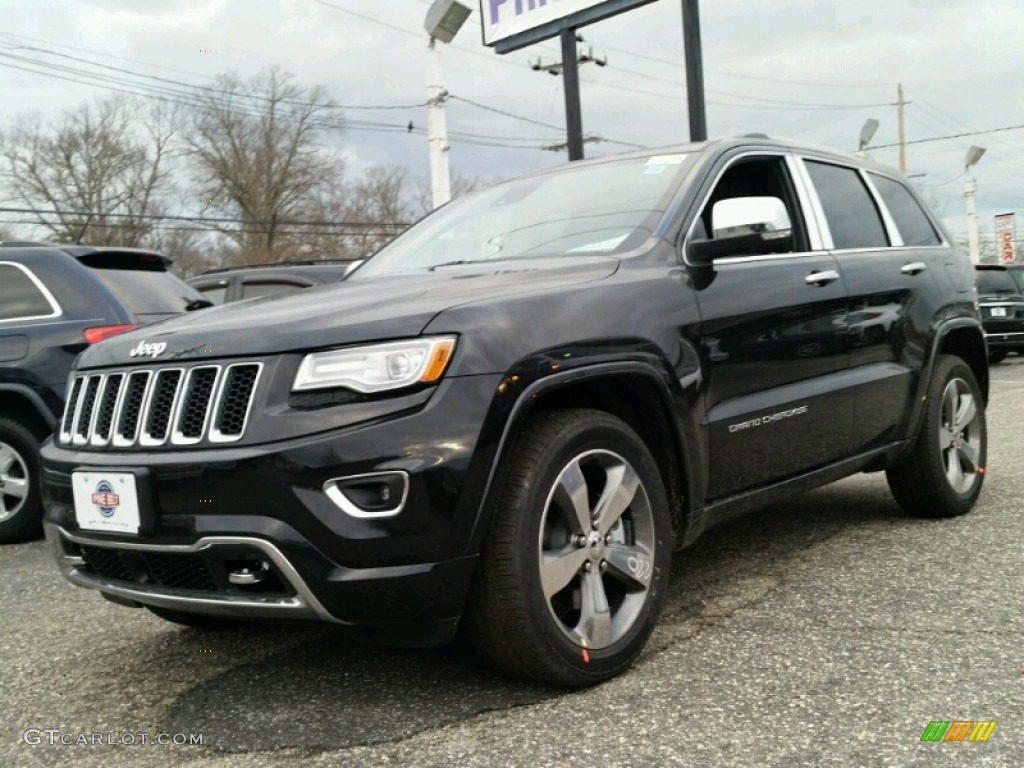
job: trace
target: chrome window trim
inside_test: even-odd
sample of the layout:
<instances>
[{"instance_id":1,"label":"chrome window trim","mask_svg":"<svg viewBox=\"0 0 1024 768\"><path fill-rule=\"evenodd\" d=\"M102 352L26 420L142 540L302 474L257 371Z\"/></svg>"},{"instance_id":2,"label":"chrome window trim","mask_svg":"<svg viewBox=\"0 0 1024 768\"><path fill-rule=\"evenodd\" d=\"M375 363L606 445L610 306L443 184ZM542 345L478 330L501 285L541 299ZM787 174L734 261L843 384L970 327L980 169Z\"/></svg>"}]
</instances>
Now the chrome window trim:
<instances>
[{"instance_id":1,"label":"chrome window trim","mask_svg":"<svg viewBox=\"0 0 1024 768\"><path fill-rule=\"evenodd\" d=\"M714 262L715 266L726 266L736 264L781 260L804 259L802 258L829 256L831 252L823 250L818 250L814 251L802 251L794 253L780 254L770 254L751 256L728 257L716 259Z\"/></svg>"},{"instance_id":2,"label":"chrome window trim","mask_svg":"<svg viewBox=\"0 0 1024 768\"><path fill-rule=\"evenodd\" d=\"M0 323L17 322L51 319L63 315L62 308L45 284L25 265L12 261L0 260L0 266L12 266L22 271L40 292L49 304L52 310L50 314L43 315L21 316L10 318L0 319Z\"/></svg>"},{"instance_id":3,"label":"chrome window trim","mask_svg":"<svg viewBox=\"0 0 1024 768\"><path fill-rule=\"evenodd\" d=\"M889 241L889 247L904 247L905 243L897 225L881 195L870 178L866 170L862 168L857 168L863 183L868 190L875 203L876 207L880 213Z\"/></svg>"},{"instance_id":4,"label":"chrome window trim","mask_svg":"<svg viewBox=\"0 0 1024 768\"><path fill-rule=\"evenodd\" d=\"M834 243L819 195L807 168L804 156L794 154L793 159L801 182L806 188L811 209L818 231L820 239L819 245L821 249L829 252L834 251Z\"/></svg>"}]
</instances>

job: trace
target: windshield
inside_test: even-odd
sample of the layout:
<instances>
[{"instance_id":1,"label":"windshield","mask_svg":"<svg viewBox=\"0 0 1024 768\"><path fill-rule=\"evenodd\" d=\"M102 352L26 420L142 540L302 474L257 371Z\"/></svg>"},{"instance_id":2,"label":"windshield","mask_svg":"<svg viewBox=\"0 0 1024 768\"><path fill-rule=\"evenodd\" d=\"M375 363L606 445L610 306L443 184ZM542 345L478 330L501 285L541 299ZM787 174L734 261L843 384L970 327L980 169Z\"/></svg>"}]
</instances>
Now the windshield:
<instances>
[{"instance_id":1,"label":"windshield","mask_svg":"<svg viewBox=\"0 0 1024 768\"><path fill-rule=\"evenodd\" d=\"M544 256L609 255L625 252L646 242L661 219L688 166L686 153L618 160L594 165L564 168L557 171L504 183L452 202L398 237L352 275L352 280L406 272L430 270L445 266Z\"/></svg>"},{"instance_id":2,"label":"windshield","mask_svg":"<svg viewBox=\"0 0 1024 768\"><path fill-rule=\"evenodd\" d=\"M1014 294L1019 292L1017 285L1014 280L1007 271L995 269L978 270L977 287L979 294L987 295L998 294Z\"/></svg>"},{"instance_id":3,"label":"windshield","mask_svg":"<svg viewBox=\"0 0 1024 768\"><path fill-rule=\"evenodd\" d=\"M1007 270L1017 285L1018 290L1024 293L1024 269L1014 268Z\"/></svg>"}]
</instances>

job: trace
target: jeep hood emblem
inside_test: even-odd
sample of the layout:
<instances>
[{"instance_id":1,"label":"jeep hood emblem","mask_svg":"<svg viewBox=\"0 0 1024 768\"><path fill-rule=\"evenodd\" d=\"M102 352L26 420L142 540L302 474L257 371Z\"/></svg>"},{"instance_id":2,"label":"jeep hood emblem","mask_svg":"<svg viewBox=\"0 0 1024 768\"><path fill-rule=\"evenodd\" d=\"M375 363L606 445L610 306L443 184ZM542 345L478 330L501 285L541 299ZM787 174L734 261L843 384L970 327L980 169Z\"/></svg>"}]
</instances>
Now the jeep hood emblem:
<instances>
[{"instance_id":1,"label":"jeep hood emblem","mask_svg":"<svg viewBox=\"0 0 1024 768\"><path fill-rule=\"evenodd\" d=\"M167 349L167 344L162 342L156 343L149 343L142 341L133 349L129 352L129 356L133 358L138 357L148 357L155 358L162 354Z\"/></svg>"}]
</instances>

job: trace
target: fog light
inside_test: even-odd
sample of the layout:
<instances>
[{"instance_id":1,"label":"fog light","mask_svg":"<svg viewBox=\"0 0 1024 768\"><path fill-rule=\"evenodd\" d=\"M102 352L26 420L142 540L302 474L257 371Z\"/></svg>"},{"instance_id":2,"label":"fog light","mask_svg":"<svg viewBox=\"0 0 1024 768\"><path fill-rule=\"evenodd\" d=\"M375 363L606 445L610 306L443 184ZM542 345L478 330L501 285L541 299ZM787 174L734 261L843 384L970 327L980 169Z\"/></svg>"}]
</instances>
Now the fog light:
<instances>
[{"instance_id":1,"label":"fog light","mask_svg":"<svg viewBox=\"0 0 1024 768\"><path fill-rule=\"evenodd\" d=\"M400 471L363 474L331 479L324 484L323 489L328 498L348 515L358 518L382 518L395 516L401 512L408 496L409 478L408 473Z\"/></svg>"}]
</instances>

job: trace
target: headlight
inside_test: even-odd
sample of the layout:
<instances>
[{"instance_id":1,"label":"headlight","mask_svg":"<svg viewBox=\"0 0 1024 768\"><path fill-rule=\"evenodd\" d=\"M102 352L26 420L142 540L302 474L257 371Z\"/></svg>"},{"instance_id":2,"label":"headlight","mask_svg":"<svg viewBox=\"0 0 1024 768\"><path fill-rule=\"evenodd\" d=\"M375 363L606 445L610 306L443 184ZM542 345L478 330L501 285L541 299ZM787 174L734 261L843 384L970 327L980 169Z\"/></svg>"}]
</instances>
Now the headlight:
<instances>
[{"instance_id":1,"label":"headlight","mask_svg":"<svg viewBox=\"0 0 1024 768\"><path fill-rule=\"evenodd\" d=\"M419 383L433 382L441 377L453 352L455 344L455 337L431 337L390 343L361 346L308 354L300 365L291 390L298 391L343 387L362 393L373 393L401 388Z\"/></svg>"}]
</instances>

